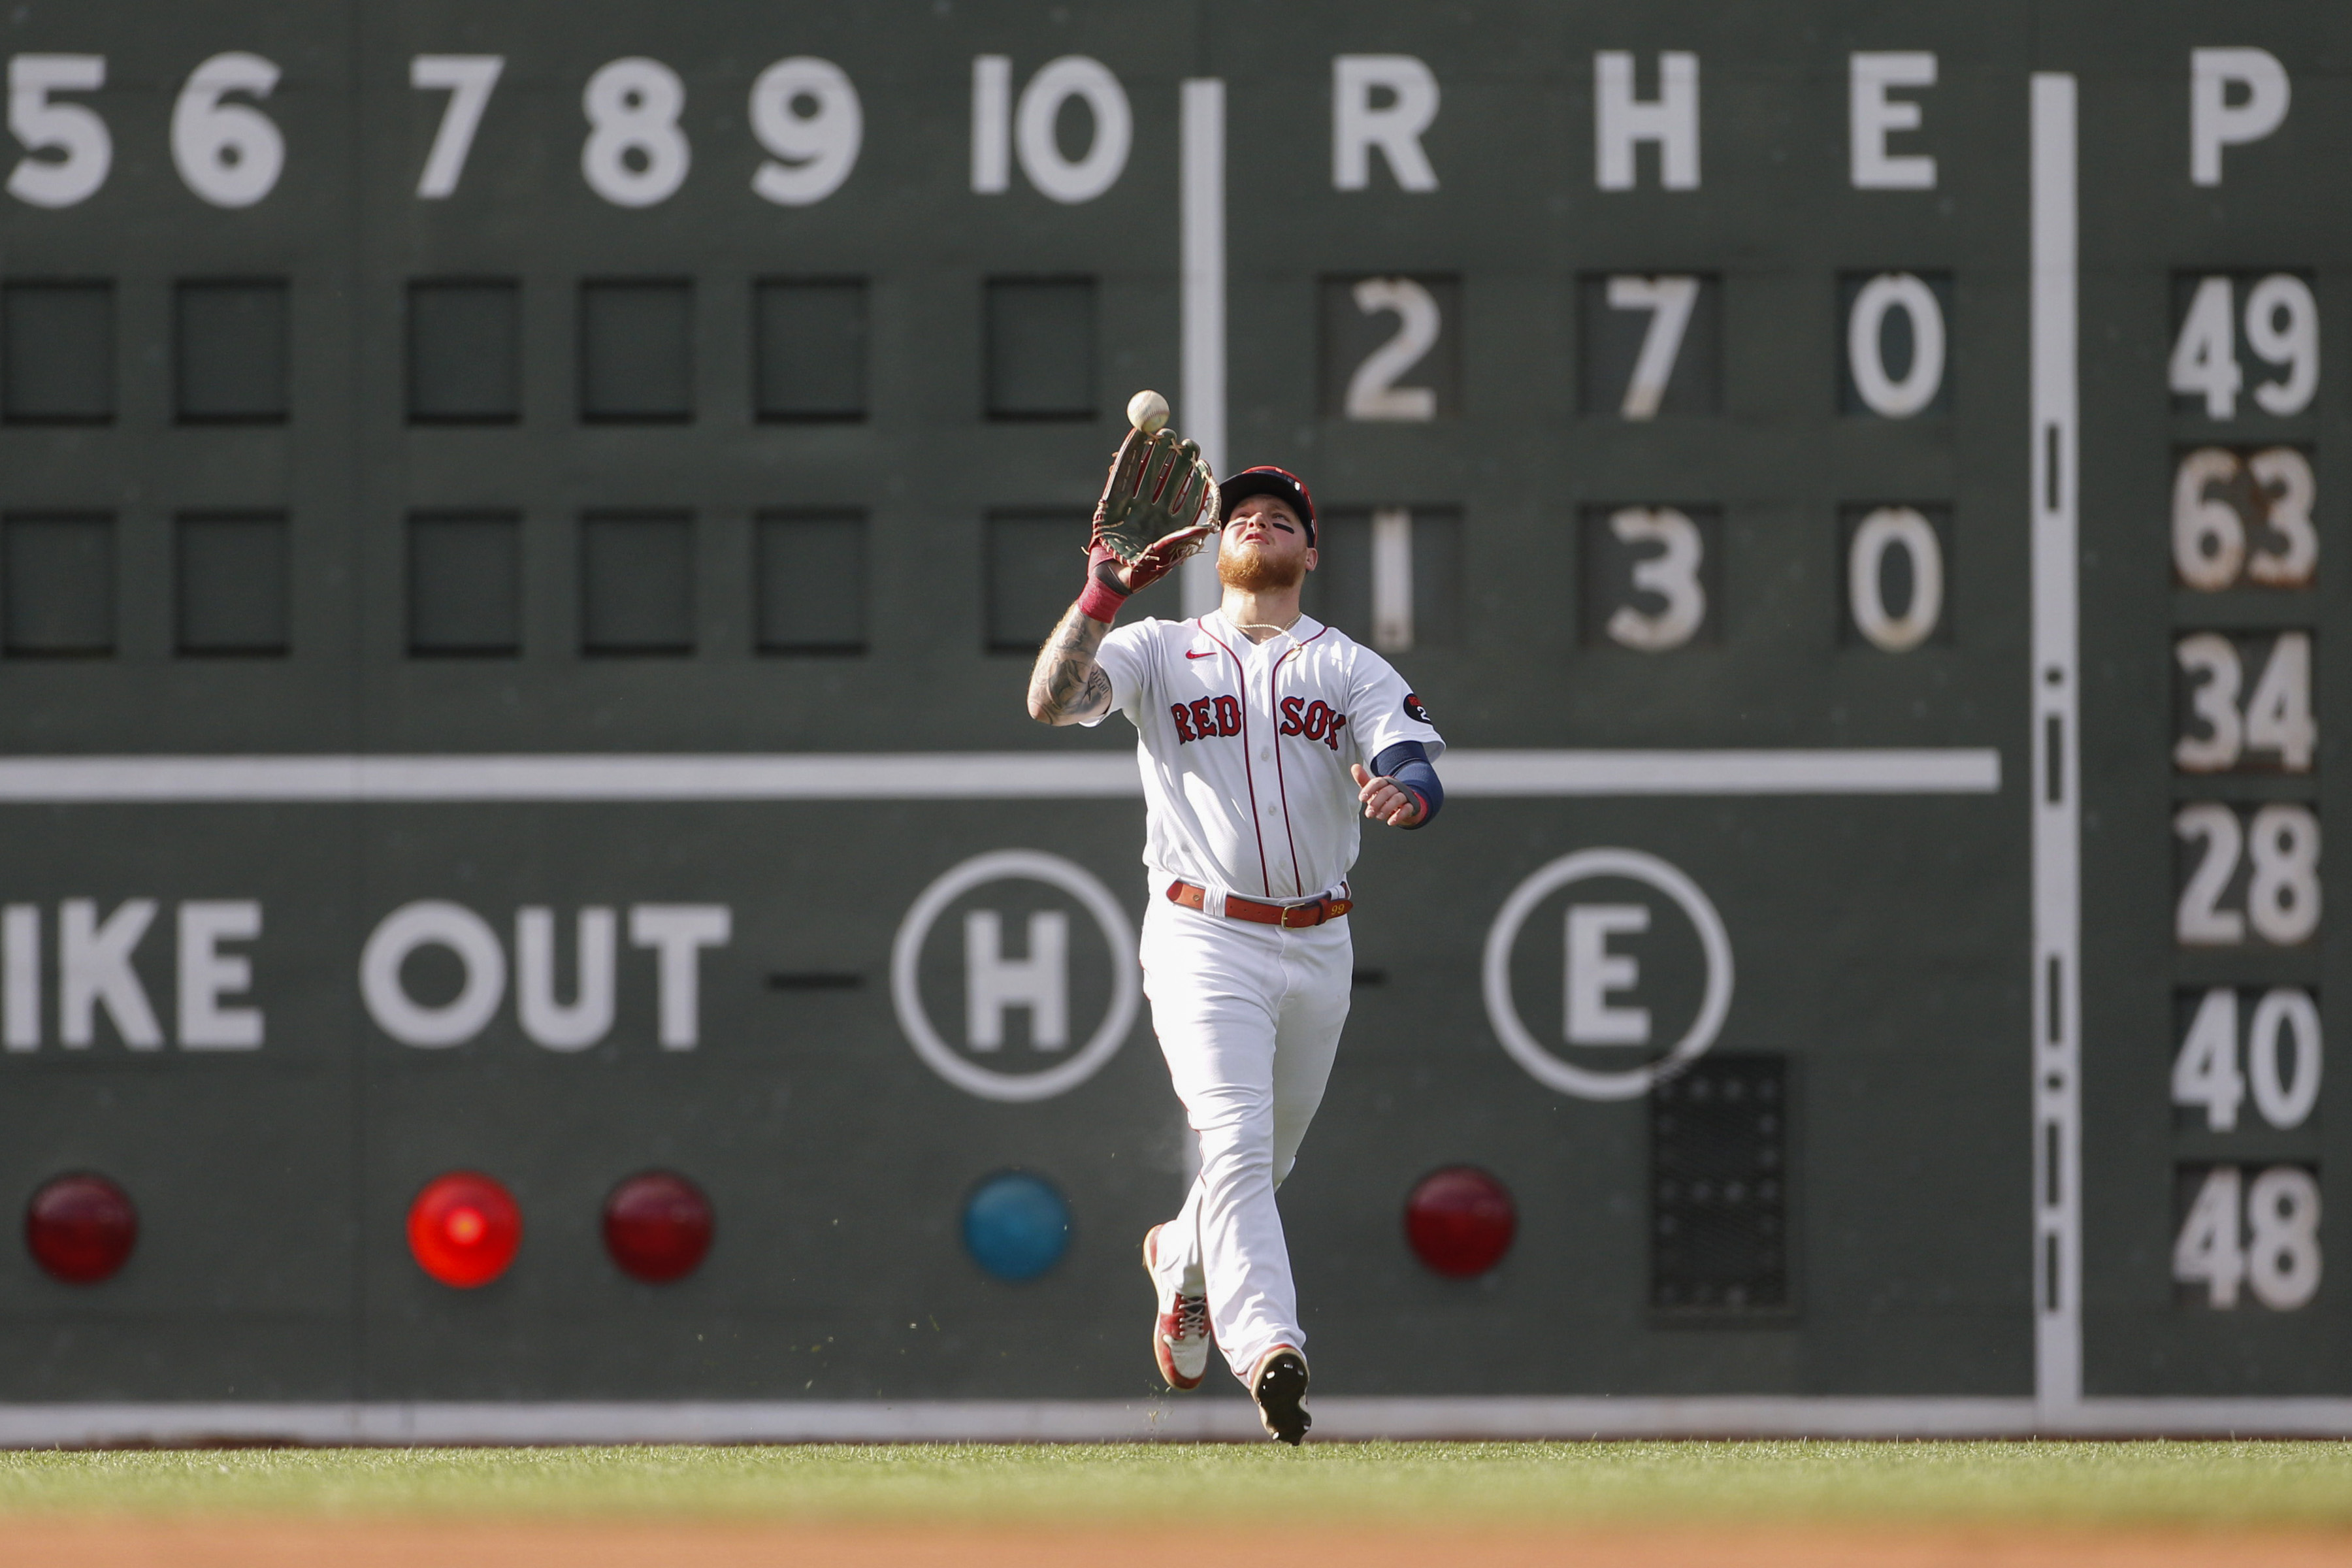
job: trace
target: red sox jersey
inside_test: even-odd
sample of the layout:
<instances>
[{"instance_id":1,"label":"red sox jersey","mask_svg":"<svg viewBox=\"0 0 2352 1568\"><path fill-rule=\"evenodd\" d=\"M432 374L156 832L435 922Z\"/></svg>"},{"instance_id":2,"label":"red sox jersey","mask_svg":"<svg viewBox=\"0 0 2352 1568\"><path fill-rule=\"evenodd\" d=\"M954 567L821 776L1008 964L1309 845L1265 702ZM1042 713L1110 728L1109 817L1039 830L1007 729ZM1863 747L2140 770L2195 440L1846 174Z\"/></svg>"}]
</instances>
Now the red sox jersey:
<instances>
[{"instance_id":1,"label":"red sox jersey","mask_svg":"<svg viewBox=\"0 0 2352 1568\"><path fill-rule=\"evenodd\" d=\"M1398 742L1419 742L1433 762L1445 747L1417 698L1383 658L1303 614L1289 629L1254 645L1219 613L1177 623L1151 618L1116 628L1106 637L1097 659L1112 682L1113 704L1135 724L1149 819L1144 861L1156 871L1223 893L1275 900L1301 900L1338 889L1360 852L1361 809L1349 764L1370 762Z\"/></svg>"}]
</instances>

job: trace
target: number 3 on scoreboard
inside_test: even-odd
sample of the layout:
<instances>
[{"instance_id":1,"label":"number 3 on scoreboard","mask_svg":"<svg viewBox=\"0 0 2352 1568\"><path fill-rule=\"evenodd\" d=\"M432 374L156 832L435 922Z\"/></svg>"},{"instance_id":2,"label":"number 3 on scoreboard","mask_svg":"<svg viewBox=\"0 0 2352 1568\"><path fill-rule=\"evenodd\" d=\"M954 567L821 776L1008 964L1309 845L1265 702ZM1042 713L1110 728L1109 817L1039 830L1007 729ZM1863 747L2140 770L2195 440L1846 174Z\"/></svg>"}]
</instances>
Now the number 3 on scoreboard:
<instances>
[{"instance_id":1,"label":"number 3 on scoreboard","mask_svg":"<svg viewBox=\"0 0 2352 1568\"><path fill-rule=\"evenodd\" d=\"M2322 1278L2319 1245L2320 1194L2312 1172L2295 1165L2280 1165L2263 1171L2248 1184L2238 1166L2221 1165L2183 1174L2196 1184L2172 1252L2172 1276L2177 1284L2203 1288L2207 1304L2221 1310L2236 1307L2241 1283L2249 1287L2257 1300L2275 1310L2293 1310L2311 1302Z\"/></svg>"}]
</instances>

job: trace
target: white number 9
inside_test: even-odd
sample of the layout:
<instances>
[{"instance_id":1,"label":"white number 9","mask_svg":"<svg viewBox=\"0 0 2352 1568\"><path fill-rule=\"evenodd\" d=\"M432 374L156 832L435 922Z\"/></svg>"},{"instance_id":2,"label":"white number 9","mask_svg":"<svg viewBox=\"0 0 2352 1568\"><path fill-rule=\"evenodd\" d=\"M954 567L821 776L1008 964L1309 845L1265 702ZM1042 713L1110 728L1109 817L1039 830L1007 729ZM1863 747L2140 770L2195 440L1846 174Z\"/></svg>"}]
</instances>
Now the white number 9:
<instances>
[{"instance_id":1,"label":"white number 9","mask_svg":"<svg viewBox=\"0 0 2352 1568\"><path fill-rule=\"evenodd\" d=\"M171 125L171 151L179 174L189 189L205 202L223 208L240 208L260 202L275 186L284 162L284 142L275 123L252 105L224 102L226 94L238 91L264 100L273 91L281 73L275 63L248 52L226 52L202 62L188 79L174 105Z\"/></svg>"},{"instance_id":2,"label":"white number 9","mask_svg":"<svg viewBox=\"0 0 2352 1568\"><path fill-rule=\"evenodd\" d=\"M659 61L631 56L608 62L592 76L583 93L583 110L593 128L582 150L582 171L593 191L613 205L634 208L656 205L675 194L685 179L691 163L688 141L676 122L685 105L685 89L677 73Z\"/></svg>"},{"instance_id":3,"label":"white number 9","mask_svg":"<svg viewBox=\"0 0 2352 1568\"><path fill-rule=\"evenodd\" d=\"M772 64L757 79L749 97L751 123L760 143L779 161L763 162L751 181L756 193L768 201L787 206L817 203L836 190L851 174L862 144L862 110L858 96L848 76L832 61L796 56ZM795 104L804 99L814 105L808 113L798 112Z\"/></svg>"},{"instance_id":4,"label":"white number 9","mask_svg":"<svg viewBox=\"0 0 2352 1568\"><path fill-rule=\"evenodd\" d=\"M2259 385L2252 392L2256 402L2270 414L2283 416L2297 413L2307 405L2318 383L2318 312L2308 284L2292 274L2274 274L2262 279L2247 295L2243 321L2246 342L2254 353L2270 363L2288 367L2285 379Z\"/></svg>"}]
</instances>

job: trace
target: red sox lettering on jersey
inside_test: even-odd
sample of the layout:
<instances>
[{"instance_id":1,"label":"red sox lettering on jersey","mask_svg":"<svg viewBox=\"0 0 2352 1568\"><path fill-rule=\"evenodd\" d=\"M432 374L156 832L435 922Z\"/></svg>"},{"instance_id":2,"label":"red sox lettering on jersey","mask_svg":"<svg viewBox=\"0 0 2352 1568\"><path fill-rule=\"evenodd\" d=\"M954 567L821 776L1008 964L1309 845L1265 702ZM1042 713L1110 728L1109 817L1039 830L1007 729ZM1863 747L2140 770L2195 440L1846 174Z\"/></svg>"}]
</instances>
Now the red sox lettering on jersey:
<instances>
[{"instance_id":1,"label":"red sox lettering on jersey","mask_svg":"<svg viewBox=\"0 0 2352 1568\"><path fill-rule=\"evenodd\" d=\"M1180 745L1217 737L1238 737L1241 732L1240 702L1236 697L1220 696L1171 704L1170 711ZM1338 751L1339 733L1349 722L1347 714L1334 710L1320 699L1310 702L1297 696L1282 698L1278 732L1282 736L1304 735Z\"/></svg>"},{"instance_id":2,"label":"red sox lettering on jersey","mask_svg":"<svg viewBox=\"0 0 2352 1568\"><path fill-rule=\"evenodd\" d=\"M1286 631L1253 644L1219 612L1188 622L1150 619L1119 626L1106 637L1097 658L1112 682L1114 705L1136 725L1148 811L1147 864L1161 874L1248 897L1297 900L1338 889L1359 851L1361 819L1349 764L1366 764L1400 741L1418 741L1433 761L1445 746L1414 695L1384 659L1336 629L1303 616Z\"/></svg>"}]
</instances>

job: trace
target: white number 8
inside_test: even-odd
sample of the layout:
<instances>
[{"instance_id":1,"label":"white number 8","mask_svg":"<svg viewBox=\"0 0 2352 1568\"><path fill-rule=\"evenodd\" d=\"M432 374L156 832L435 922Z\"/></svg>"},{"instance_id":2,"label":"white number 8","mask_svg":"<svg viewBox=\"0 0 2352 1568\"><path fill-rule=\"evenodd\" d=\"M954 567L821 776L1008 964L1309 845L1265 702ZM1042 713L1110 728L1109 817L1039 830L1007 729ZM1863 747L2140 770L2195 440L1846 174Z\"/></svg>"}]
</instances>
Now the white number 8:
<instances>
[{"instance_id":1,"label":"white number 8","mask_svg":"<svg viewBox=\"0 0 2352 1568\"><path fill-rule=\"evenodd\" d=\"M779 161L763 162L752 178L753 188L763 199L783 205L805 205L824 199L841 185L853 169L862 142L862 112L858 96L847 75L831 61L800 56L771 65L755 82L749 100L752 127L762 146ZM814 104L806 115L795 111L795 101L804 98Z\"/></svg>"},{"instance_id":2,"label":"white number 8","mask_svg":"<svg viewBox=\"0 0 2352 1568\"><path fill-rule=\"evenodd\" d=\"M2267 1169L2250 1184L2246 1205L2250 1240L2247 1258L2247 1281L2257 1300L2275 1310L2293 1310L2312 1300L2320 1283L2321 1263L2316 1234L2320 1215L2320 1196L2315 1180L2307 1171L2291 1165Z\"/></svg>"},{"instance_id":3,"label":"white number 8","mask_svg":"<svg viewBox=\"0 0 2352 1568\"><path fill-rule=\"evenodd\" d=\"M591 77L583 95L583 110L592 128L582 152L582 171L593 191L613 205L635 208L656 205L672 195L684 182L691 163L689 143L676 121L685 106L685 89L677 73L659 61L632 56L608 62Z\"/></svg>"}]
</instances>

